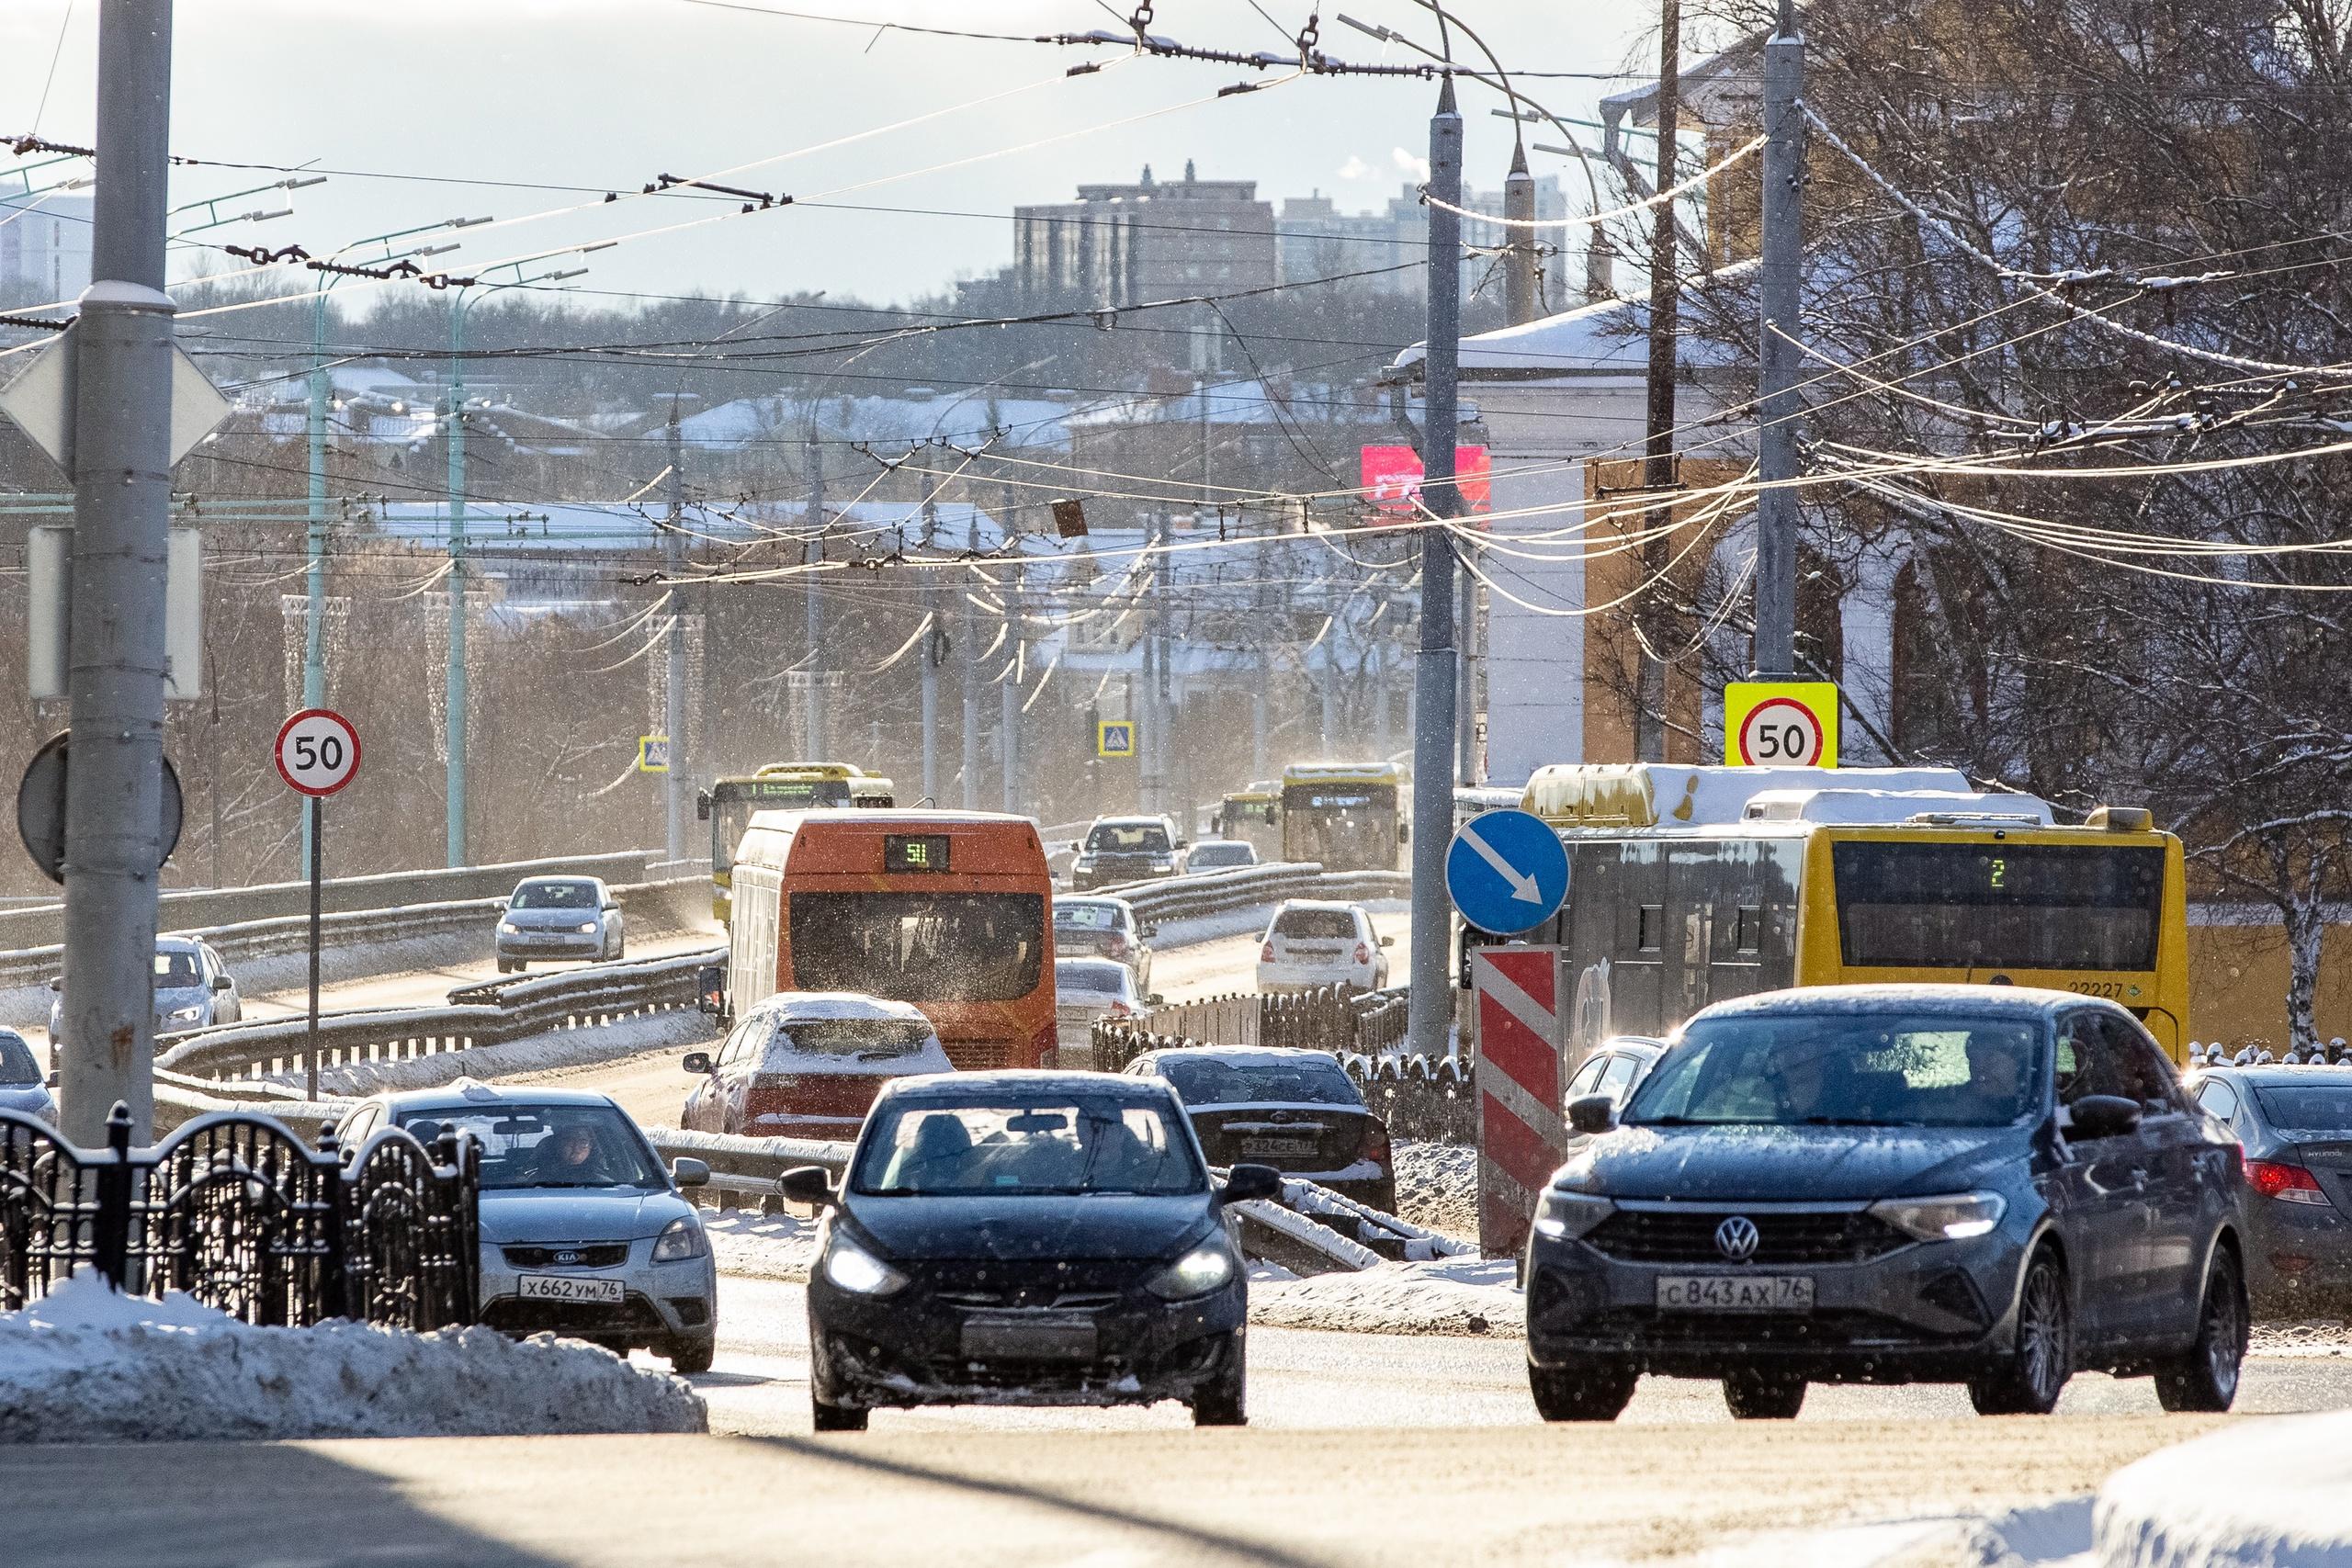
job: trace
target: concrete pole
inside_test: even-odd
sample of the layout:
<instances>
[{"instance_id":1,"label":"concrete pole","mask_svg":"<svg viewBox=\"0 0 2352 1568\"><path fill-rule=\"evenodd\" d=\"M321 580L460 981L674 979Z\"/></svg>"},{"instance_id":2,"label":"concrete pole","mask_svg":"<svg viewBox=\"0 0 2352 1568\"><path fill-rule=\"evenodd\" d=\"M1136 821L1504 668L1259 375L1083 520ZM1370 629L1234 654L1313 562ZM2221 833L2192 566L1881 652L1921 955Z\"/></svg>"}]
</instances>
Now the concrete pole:
<instances>
[{"instance_id":1,"label":"concrete pole","mask_svg":"<svg viewBox=\"0 0 2352 1568\"><path fill-rule=\"evenodd\" d=\"M690 764L686 748L685 687L686 683L685 607L683 581L686 560L679 399L673 395L667 427L669 463L668 490L668 525L664 538L665 576L668 580L670 622L667 636L663 728L668 746L668 770L664 776L666 859L674 862L686 857L686 791Z\"/></svg>"},{"instance_id":2,"label":"concrete pole","mask_svg":"<svg viewBox=\"0 0 2352 1568\"><path fill-rule=\"evenodd\" d=\"M1153 631L1157 643L1151 694L1152 732L1158 737L1153 752L1159 795L1153 809L1179 818L1181 836L1190 838L1189 806L1177 798L1173 739L1173 629L1169 603L1172 590L1172 558L1168 549L1172 532L1170 513L1161 513L1159 526L1160 551L1155 558Z\"/></svg>"},{"instance_id":3,"label":"concrete pole","mask_svg":"<svg viewBox=\"0 0 2352 1568\"><path fill-rule=\"evenodd\" d=\"M1663 533L1670 518L1670 503L1663 499L1674 481L1679 289L1677 238L1672 201L1659 201L1653 212L1644 485L1656 499L1644 515L1645 531L1650 536L1639 553L1645 580L1667 570L1674 542ZM1661 51L1657 107L1657 189L1663 192L1677 184L1681 0L1661 0ZM1639 671L1635 735L1635 761L1665 761L1668 671L1645 650L1636 654ZM1648 590L1630 609L1653 648L1668 646L1668 633L1655 607L1670 596L1662 583Z\"/></svg>"},{"instance_id":4,"label":"concrete pole","mask_svg":"<svg viewBox=\"0 0 2352 1568\"><path fill-rule=\"evenodd\" d=\"M807 707L808 747L806 761L832 761L825 674L831 667L823 605L819 586L820 573L812 570L804 579L804 610L806 637L811 651L811 677ZM814 532L804 550L804 564L817 566L826 559L825 488L822 463L822 446L812 422L812 427L805 445L809 468L809 496L803 524Z\"/></svg>"},{"instance_id":5,"label":"concrete pole","mask_svg":"<svg viewBox=\"0 0 2352 1568\"><path fill-rule=\"evenodd\" d=\"M936 806L940 794L938 729L938 703L939 651L944 631L944 607L940 597L941 575L935 568L929 571L924 596L929 625L922 651L921 699L922 796L925 802ZM924 545L928 548L933 540L936 523L935 504L927 498L922 506Z\"/></svg>"},{"instance_id":6,"label":"concrete pole","mask_svg":"<svg viewBox=\"0 0 2352 1568\"><path fill-rule=\"evenodd\" d=\"M164 290L173 6L169 0L107 0L100 9L96 130L100 168L93 221L92 285L82 296L73 336L75 513L69 661L73 751L66 806L63 1047L59 1055L62 1133L82 1147L103 1147L111 1107L127 1105L135 1145L153 1140L153 972L161 860L164 648L174 304Z\"/></svg>"},{"instance_id":7,"label":"concrete pole","mask_svg":"<svg viewBox=\"0 0 2352 1568\"><path fill-rule=\"evenodd\" d=\"M465 388L463 342L466 299L461 293L451 307L451 357L447 432L449 530L448 637L445 687L445 743L446 864L452 869L467 865L467 538Z\"/></svg>"},{"instance_id":8,"label":"concrete pole","mask_svg":"<svg viewBox=\"0 0 2352 1568\"><path fill-rule=\"evenodd\" d=\"M1763 153L1758 402L1759 414L1758 541L1753 667L1758 680L1788 680L1795 676L1796 559L1800 513L1795 491L1782 486L1799 477L1797 423L1801 401L1794 389L1800 371L1802 243L1804 118L1801 105L1804 44L1796 26L1792 0L1781 0L1778 34L1766 45L1764 128L1769 140Z\"/></svg>"},{"instance_id":9,"label":"concrete pole","mask_svg":"<svg viewBox=\"0 0 2352 1568\"><path fill-rule=\"evenodd\" d=\"M327 525L326 448L329 382L324 362L329 278L323 278L312 302L312 358L308 388L307 436L308 496L306 542L304 655L302 668L302 706L311 709L324 705L323 630L325 615L324 568ZM300 818L300 874L308 878L313 849L311 814L305 810Z\"/></svg>"},{"instance_id":10,"label":"concrete pole","mask_svg":"<svg viewBox=\"0 0 2352 1568\"><path fill-rule=\"evenodd\" d=\"M1006 655L1005 676L1001 682L1000 744L1001 777L1001 809L1008 814L1019 814L1022 808L1020 733L1021 686L1020 676L1025 665L1025 626L1023 608L1023 567L1015 562L1005 588Z\"/></svg>"},{"instance_id":11,"label":"concrete pole","mask_svg":"<svg viewBox=\"0 0 2352 1568\"><path fill-rule=\"evenodd\" d=\"M1451 538L1442 527L1433 523L1421 529L1421 630L1414 749L1410 987L1408 1049L1435 1058L1448 1052L1453 1015L1450 970L1451 917L1443 879L1453 812L1453 776L1455 725L1454 557ZM1423 502L1433 518L1448 521L1456 514L1455 457L1459 339L1460 231L1458 217L1441 204L1461 205L1462 125L1450 76L1443 81L1437 113L1431 119L1423 444Z\"/></svg>"},{"instance_id":12,"label":"concrete pole","mask_svg":"<svg viewBox=\"0 0 2352 1568\"><path fill-rule=\"evenodd\" d=\"M961 670L962 716L960 729L961 755L961 802L965 811L979 810L981 751L978 609L968 578L957 581L964 644ZM967 526L967 551L976 555L978 549L978 510L975 504Z\"/></svg>"},{"instance_id":13,"label":"concrete pole","mask_svg":"<svg viewBox=\"0 0 2352 1568\"><path fill-rule=\"evenodd\" d=\"M1504 280L1506 313L1510 325L1532 321L1544 313L1539 271L1538 243L1534 230L1510 226L1505 231L1508 250ZM1512 164L1504 186L1504 217L1516 222L1532 221L1535 216L1535 186L1527 164L1523 144L1515 144Z\"/></svg>"},{"instance_id":14,"label":"concrete pole","mask_svg":"<svg viewBox=\"0 0 2352 1568\"><path fill-rule=\"evenodd\" d=\"M1252 694L1251 721L1251 782L1261 781L1270 777L1268 751L1269 704L1272 675L1267 641L1273 620L1271 611L1271 558L1267 543L1262 537L1252 552L1256 580L1254 590L1258 611L1257 619L1260 632L1255 651L1256 679Z\"/></svg>"}]
</instances>

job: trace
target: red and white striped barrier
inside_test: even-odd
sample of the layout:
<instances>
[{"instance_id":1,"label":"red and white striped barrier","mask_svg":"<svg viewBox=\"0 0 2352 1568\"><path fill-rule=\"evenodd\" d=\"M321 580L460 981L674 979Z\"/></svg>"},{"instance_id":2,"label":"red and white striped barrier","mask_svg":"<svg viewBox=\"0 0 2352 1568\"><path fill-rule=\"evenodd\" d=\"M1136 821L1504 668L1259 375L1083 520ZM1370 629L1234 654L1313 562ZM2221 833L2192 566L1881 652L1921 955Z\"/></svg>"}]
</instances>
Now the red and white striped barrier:
<instances>
[{"instance_id":1,"label":"red and white striped barrier","mask_svg":"<svg viewBox=\"0 0 2352 1568\"><path fill-rule=\"evenodd\" d=\"M1524 1246L1536 1200L1551 1174L1566 1158L1562 1104L1565 1013L1570 1001L1560 983L1563 950L1554 945L1480 948L1473 953L1472 976L1477 1009L1479 1054L1475 1075L1478 1109L1480 1249L1489 1258L1512 1255Z\"/></svg>"}]
</instances>

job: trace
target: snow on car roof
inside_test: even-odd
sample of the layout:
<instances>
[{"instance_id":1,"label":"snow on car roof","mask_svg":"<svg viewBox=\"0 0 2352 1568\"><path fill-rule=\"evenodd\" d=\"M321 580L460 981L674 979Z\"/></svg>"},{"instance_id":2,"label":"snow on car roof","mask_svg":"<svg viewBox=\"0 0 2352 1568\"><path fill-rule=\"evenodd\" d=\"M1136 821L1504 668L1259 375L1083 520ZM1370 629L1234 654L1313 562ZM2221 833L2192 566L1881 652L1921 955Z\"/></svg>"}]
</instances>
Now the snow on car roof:
<instances>
[{"instance_id":1,"label":"snow on car roof","mask_svg":"<svg viewBox=\"0 0 2352 1568\"><path fill-rule=\"evenodd\" d=\"M905 1077L890 1080L881 1091L887 1096L947 1096L982 1100L990 1095L1097 1094L1146 1095L1152 1097L1173 1092L1161 1084L1122 1075L1062 1069L1003 1069L981 1072L952 1072Z\"/></svg>"},{"instance_id":2,"label":"snow on car roof","mask_svg":"<svg viewBox=\"0 0 2352 1568\"><path fill-rule=\"evenodd\" d=\"M424 1110L460 1110L471 1106L599 1105L620 1109L609 1094L594 1090L557 1089L522 1083L506 1088L469 1078L461 1078L452 1083L428 1089L408 1090L377 1097L395 1113Z\"/></svg>"},{"instance_id":3,"label":"snow on car roof","mask_svg":"<svg viewBox=\"0 0 2352 1568\"><path fill-rule=\"evenodd\" d=\"M746 1010L747 1014L782 1014L792 1020L883 1020L923 1021L926 1015L910 1003L848 992L784 992L772 995Z\"/></svg>"},{"instance_id":4,"label":"snow on car roof","mask_svg":"<svg viewBox=\"0 0 2352 1568\"><path fill-rule=\"evenodd\" d=\"M1321 900L1293 898L1283 900L1278 908L1278 912L1295 909L1306 910L1322 910L1363 913L1367 912L1361 904L1341 900Z\"/></svg>"},{"instance_id":5,"label":"snow on car roof","mask_svg":"<svg viewBox=\"0 0 2352 1568\"><path fill-rule=\"evenodd\" d=\"M1995 1011L2041 1014L2061 1006L2094 1004L2097 998L2053 989L2028 987L1925 982L1858 986L1820 986L1771 992L1714 1003L1694 1017L1713 1018L1770 1014L1883 1011L1919 1007L1979 1012Z\"/></svg>"},{"instance_id":6,"label":"snow on car roof","mask_svg":"<svg viewBox=\"0 0 2352 1568\"><path fill-rule=\"evenodd\" d=\"M1337 1065L1337 1053L1319 1049L1258 1046L1204 1045L1167 1048L1151 1052L1136 1060L1156 1063L1163 1061L1212 1061L1235 1066L1271 1066L1310 1057Z\"/></svg>"}]
</instances>

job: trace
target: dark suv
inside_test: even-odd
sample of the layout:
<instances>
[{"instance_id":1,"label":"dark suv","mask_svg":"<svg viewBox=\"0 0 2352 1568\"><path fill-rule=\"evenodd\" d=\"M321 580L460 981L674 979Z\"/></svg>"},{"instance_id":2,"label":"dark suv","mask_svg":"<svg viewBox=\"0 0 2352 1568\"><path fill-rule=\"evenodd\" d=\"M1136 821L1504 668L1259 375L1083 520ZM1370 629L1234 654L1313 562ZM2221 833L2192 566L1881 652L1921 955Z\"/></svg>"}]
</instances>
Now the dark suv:
<instances>
[{"instance_id":1,"label":"dark suv","mask_svg":"<svg viewBox=\"0 0 2352 1568\"><path fill-rule=\"evenodd\" d=\"M1964 1382L1980 1413L2048 1413L2075 1369L2153 1376L2166 1410L2225 1410L2233 1400L2249 1327L2241 1220L2245 1186L2234 1141L2194 1107L2155 1041L2120 1006L2057 992L1956 985L1796 989L1719 1005L1693 1016L1622 1111L1593 1096L1567 1107L1576 1131L1600 1134L1555 1175L1538 1202L1525 1266L1530 1384L1546 1419L1613 1419L1644 1372L1719 1379L1736 1417L1793 1417L1809 1382Z\"/></svg>"}]
</instances>

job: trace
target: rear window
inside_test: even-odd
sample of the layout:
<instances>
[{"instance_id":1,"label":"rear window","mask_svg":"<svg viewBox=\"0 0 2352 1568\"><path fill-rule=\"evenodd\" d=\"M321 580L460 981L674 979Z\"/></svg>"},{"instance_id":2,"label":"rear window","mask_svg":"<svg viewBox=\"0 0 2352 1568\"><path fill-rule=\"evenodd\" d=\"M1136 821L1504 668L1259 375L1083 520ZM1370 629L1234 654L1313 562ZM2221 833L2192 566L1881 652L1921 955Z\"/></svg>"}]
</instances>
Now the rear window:
<instances>
[{"instance_id":1,"label":"rear window","mask_svg":"<svg viewBox=\"0 0 2352 1568\"><path fill-rule=\"evenodd\" d=\"M2267 1120L2278 1128L2334 1133L2352 1133L2352 1086L2263 1086L2253 1089Z\"/></svg>"},{"instance_id":2,"label":"rear window","mask_svg":"<svg viewBox=\"0 0 2352 1568\"><path fill-rule=\"evenodd\" d=\"M1122 994L1125 988L1126 972L1121 965L1104 964L1067 964L1057 965L1056 977L1057 987L1064 990L1116 996Z\"/></svg>"},{"instance_id":3,"label":"rear window","mask_svg":"<svg viewBox=\"0 0 2352 1568\"><path fill-rule=\"evenodd\" d=\"M1189 863L1195 868L1227 867L1255 863L1255 852L1250 846L1243 844L1198 845L1192 852Z\"/></svg>"},{"instance_id":4,"label":"rear window","mask_svg":"<svg viewBox=\"0 0 2352 1568\"><path fill-rule=\"evenodd\" d=\"M1054 918L1056 927L1093 931L1107 931L1119 929L1120 912L1115 906L1098 904L1085 905L1058 903L1055 906Z\"/></svg>"},{"instance_id":5,"label":"rear window","mask_svg":"<svg viewBox=\"0 0 2352 1568\"><path fill-rule=\"evenodd\" d=\"M1164 826L1156 824L1098 824L1090 832L1085 848L1091 852L1167 853L1170 849L1170 838Z\"/></svg>"},{"instance_id":6,"label":"rear window","mask_svg":"<svg viewBox=\"0 0 2352 1568\"><path fill-rule=\"evenodd\" d=\"M879 1059L920 1054L931 1037L931 1025L920 1021L862 1019L782 1020L768 1038L768 1049L797 1055L851 1055L865 1059Z\"/></svg>"},{"instance_id":7,"label":"rear window","mask_svg":"<svg viewBox=\"0 0 2352 1568\"><path fill-rule=\"evenodd\" d=\"M518 887L510 900L510 908L527 909L584 909L596 908L598 902L595 885L585 882L554 882L526 883Z\"/></svg>"},{"instance_id":8,"label":"rear window","mask_svg":"<svg viewBox=\"0 0 2352 1568\"><path fill-rule=\"evenodd\" d=\"M1273 934L1284 937L1315 940L1343 940L1354 938L1358 933L1353 914L1344 910L1288 909L1279 912L1273 925Z\"/></svg>"},{"instance_id":9,"label":"rear window","mask_svg":"<svg viewBox=\"0 0 2352 1568\"><path fill-rule=\"evenodd\" d=\"M21 1036L9 1032L0 1032L0 1084L14 1085L40 1084L43 1079L43 1076L28 1045Z\"/></svg>"},{"instance_id":10,"label":"rear window","mask_svg":"<svg viewBox=\"0 0 2352 1568\"><path fill-rule=\"evenodd\" d=\"M1172 1084L1188 1108L1246 1103L1325 1104L1361 1107L1363 1102L1359 1089L1335 1059L1307 1058L1262 1062L1238 1062L1211 1058L1182 1058L1159 1062L1158 1071Z\"/></svg>"}]
</instances>

